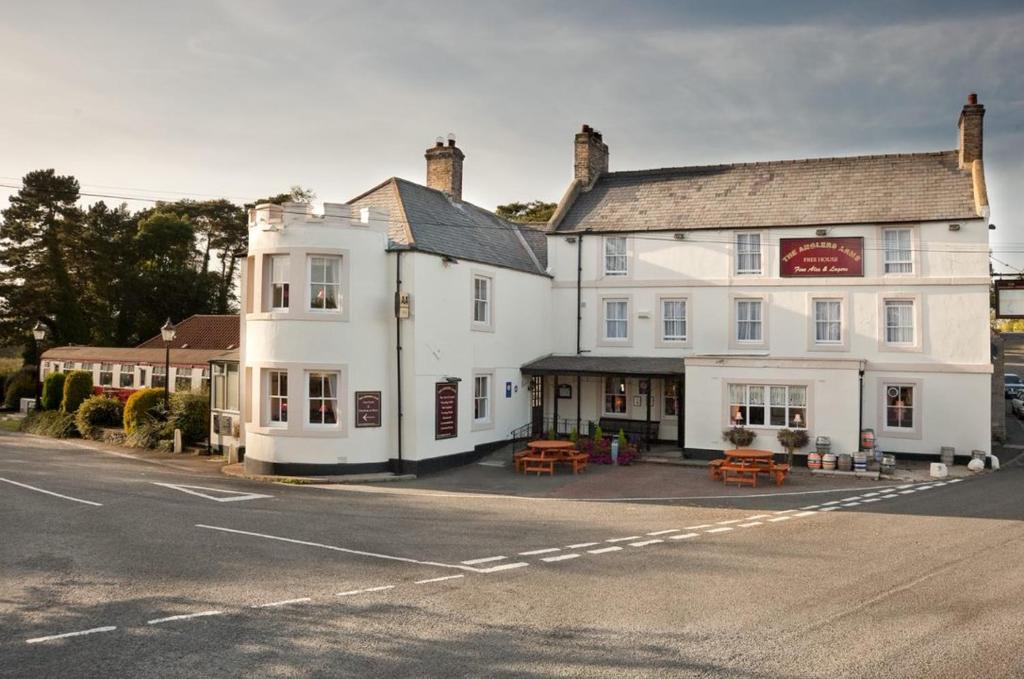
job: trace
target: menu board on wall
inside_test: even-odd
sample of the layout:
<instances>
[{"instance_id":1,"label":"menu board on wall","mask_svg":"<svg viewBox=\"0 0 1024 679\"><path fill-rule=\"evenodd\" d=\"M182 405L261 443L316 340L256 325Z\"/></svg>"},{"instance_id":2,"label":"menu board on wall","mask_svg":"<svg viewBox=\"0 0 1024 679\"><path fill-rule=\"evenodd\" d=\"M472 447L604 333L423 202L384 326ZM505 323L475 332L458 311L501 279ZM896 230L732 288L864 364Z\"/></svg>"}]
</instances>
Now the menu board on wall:
<instances>
[{"instance_id":1,"label":"menu board on wall","mask_svg":"<svg viewBox=\"0 0 1024 679\"><path fill-rule=\"evenodd\" d=\"M780 277L864 277L863 259L864 242L862 237L837 237L833 238L780 238Z\"/></svg>"},{"instance_id":2,"label":"menu board on wall","mask_svg":"<svg viewBox=\"0 0 1024 679\"><path fill-rule=\"evenodd\" d=\"M357 391L355 394L355 404L356 408L355 415L355 425L357 428L366 427L381 427L381 391Z\"/></svg>"},{"instance_id":3,"label":"menu board on wall","mask_svg":"<svg viewBox=\"0 0 1024 679\"><path fill-rule=\"evenodd\" d=\"M441 382L435 384L435 439L445 439L457 437L458 433L458 383Z\"/></svg>"}]
</instances>

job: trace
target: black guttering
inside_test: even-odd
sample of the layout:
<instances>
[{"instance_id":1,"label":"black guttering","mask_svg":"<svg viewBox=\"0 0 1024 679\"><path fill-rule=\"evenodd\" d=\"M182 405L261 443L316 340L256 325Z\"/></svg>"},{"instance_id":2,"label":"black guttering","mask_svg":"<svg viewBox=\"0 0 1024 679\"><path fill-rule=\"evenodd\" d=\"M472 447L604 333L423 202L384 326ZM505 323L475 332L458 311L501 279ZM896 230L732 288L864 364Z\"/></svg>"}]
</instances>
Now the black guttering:
<instances>
[{"instance_id":1,"label":"black guttering","mask_svg":"<svg viewBox=\"0 0 1024 679\"><path fill-rule=\"evenodd\" d=\"M392 471L396 474L402 474L403 460L403 441L402 437L403 423L402 388L402 320L400 316L399 309L402 288L401 267L401 250L396 250L396 276L395 307L394 311L396 323L396 366L397 396L396 400L397 422L397 458Z\"/></svg>"}]
</instances>

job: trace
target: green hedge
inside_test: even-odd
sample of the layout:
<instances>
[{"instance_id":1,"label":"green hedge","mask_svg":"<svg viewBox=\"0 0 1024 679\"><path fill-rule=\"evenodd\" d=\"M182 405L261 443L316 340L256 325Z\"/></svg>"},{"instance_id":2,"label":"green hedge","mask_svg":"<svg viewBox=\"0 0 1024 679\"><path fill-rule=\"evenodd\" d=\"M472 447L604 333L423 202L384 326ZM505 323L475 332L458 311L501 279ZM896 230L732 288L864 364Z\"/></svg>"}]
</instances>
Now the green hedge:
<instances>
[{"instance_id":1,"label":"green hedge","mask_svg":"<svg viewBox=\"0 0 1024 679\"><path fill-rule=\"evenodd\" d=\"M162 402L165 390L161 388L145 388L134 391L125 403L123 414L123 424L125 432L130 435L140 423L145 422L150 416L150 411Z\"/></svg>"},{"instance_id":2,"label":"green hedge","mask_svg":"<svg viewBox=\"0 0 1024 679\"><path fill-rule=\"evenodd\" d=\"M171 431L176 428L181 430L184 446L207 439L210 424L209 401L207 394L199 392L186 392L172 393L170 408Z\"/></svg>"},{"instance_id":3,"label":"green hedge","mask_svg":"<svg viewBox=\"0 0 1024 679\"><path fill-rule=\"evenodd\" d=\"M85 399L77 410L75 421L78 430L83 437L94 438L98 437L100 427L109 426L117 426L123 423L123 411L121 403L117 399L99 395Z\"/></svg>"},{"instance_id":4,"label":"green hedge","mask_svg":"<svg viewBox=\"0 0 1024 679\"><path fill-rule=\"evenodd\" d=\"M60 409L64 412L74 414L82 403L92 394L92 373L87 371L78 370L67 373L63 389L63 396Z\"/></svg>"},{"instance_id":5,"label":"green hedge","mask_svg":"<svg viewBox=\"0 0 1024 679\"><path fill-rule=\"evenodd\" d=\"M36 395L36 381L34 375L25 372L21 372L14 375L7 380L4 395L4 406L9 409L15 409L19 408L21 398L34 398Z\"/></svg>"},{"instance_id":6,"label":"green hedge","mask_svg":"<svg viewBox=\"0 0 1024 679\"><path fill-rule=\"evenodd\" d=\"M66 375L60 371L47 375L43 383L41 402L42 409L47 410L59 410L63 397L63 391Z\"/></svg>"}]
</instances>

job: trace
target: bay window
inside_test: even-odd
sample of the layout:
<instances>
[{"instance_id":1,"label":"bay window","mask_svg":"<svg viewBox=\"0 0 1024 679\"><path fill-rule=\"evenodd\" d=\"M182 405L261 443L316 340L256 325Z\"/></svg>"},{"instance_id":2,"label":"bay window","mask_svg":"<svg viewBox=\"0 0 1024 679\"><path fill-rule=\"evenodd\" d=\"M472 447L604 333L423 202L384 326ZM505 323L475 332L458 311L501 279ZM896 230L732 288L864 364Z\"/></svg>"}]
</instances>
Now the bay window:
<instances>
[{"instance_id":1,"label":"bay window","mask_svg":"<svg viewBox=\"0 0 1024 679\"><path fill-rule=\"evenodd\" d=\"M271 424L280 424L288 422L288 378L287 371L279 370L270 370L268 374L268 402L267 406L268 420Z\"/></svg>"},{"instance_id":2,"label":"bay window","mask_svg":"<svg viewBox=\"0 0 1024 679\"><path fill-rule=\"evenodd\" d=\"M267 268L266 273L269 283L269 306L271 310L285 310L289 308L290 286L290 257L286 255L273 255L267 257Z\"/></svg>"},{"instance_id":3,"label":"bay window","mask_svg":"<svg viewBox=\"0 0 1024 679\"><path fill-rule=\"evenodd\" d=\"M308 423L315 425L334 425L338 423L338 373L314 371L307 373L308 385L307 409L308 415Z\"/></svg>"}]
</instances>

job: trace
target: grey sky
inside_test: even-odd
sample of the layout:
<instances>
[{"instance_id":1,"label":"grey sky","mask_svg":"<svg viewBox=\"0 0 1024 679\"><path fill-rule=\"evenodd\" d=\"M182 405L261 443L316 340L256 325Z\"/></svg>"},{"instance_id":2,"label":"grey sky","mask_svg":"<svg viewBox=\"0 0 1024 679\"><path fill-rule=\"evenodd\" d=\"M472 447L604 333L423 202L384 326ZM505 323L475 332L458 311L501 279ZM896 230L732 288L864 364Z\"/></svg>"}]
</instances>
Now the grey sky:
<instances>
[{"instance_id":1,"label":"grey sky","mask_svg":"<svg viewBox=\"0 0 1024 679\"><path fill-rule=\"evenodd\" d=\"M85 190L159 197L220 195L240 200L276 193L295 183L315 189L320 200L343 201L392 175L424 181L423 149L452 130L466 154L464 197L487 208L510 200L558 199L571 177L572 135L583 121L603 130L615 169L955 148L957 114L970 90L986 105L985 155L997 258L1024 268L1024 5L1018 3L947 2L816 3L528 2L261 2L224 0L192 3L10 3L0 24L0 92L0 183L45 166L78 176Z\"/></svg>"}]
</instances>

